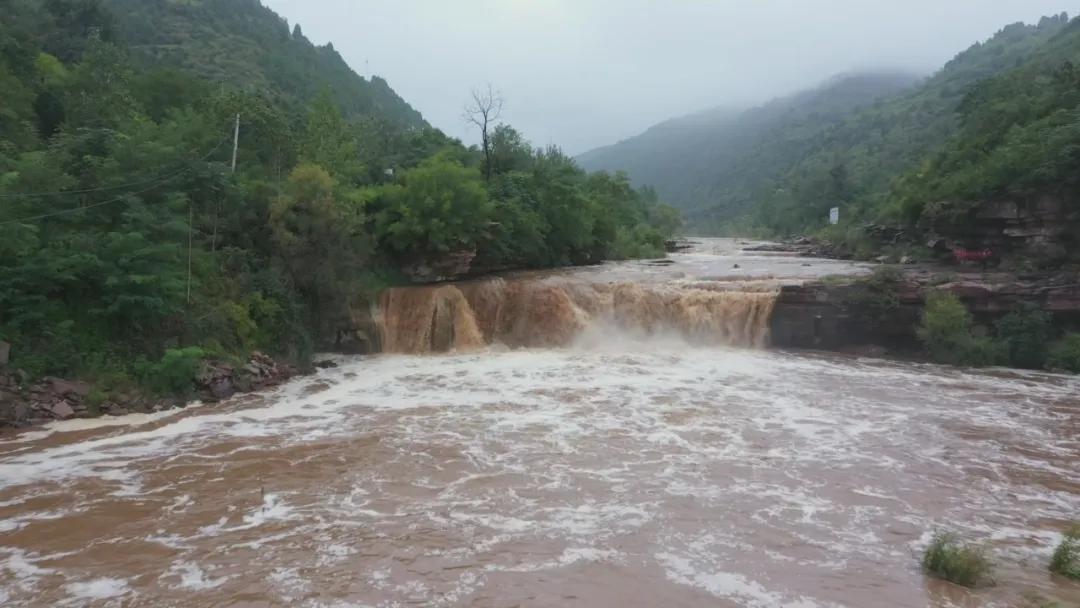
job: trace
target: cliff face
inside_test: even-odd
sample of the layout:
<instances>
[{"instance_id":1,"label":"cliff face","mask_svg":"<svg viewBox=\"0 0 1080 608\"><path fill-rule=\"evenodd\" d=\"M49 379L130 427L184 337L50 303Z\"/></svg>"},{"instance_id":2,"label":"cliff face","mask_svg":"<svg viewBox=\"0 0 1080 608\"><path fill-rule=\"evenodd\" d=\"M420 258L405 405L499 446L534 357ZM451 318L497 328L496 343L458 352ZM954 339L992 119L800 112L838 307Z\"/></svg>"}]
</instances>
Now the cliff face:
<instances>
[{"instance_id":1,"label":"cliff face","mask_svg":"<svg viewBox=\"0 0 1080 608\"><path fill-rule=\"evenodd\" d=\"M996 320L1014 310L1022 303L1031 303L1052 314L1057 327L1062 330L1080 330L1080 273L1032 273L1018 276L999 273L962 276L928 272L913 272L887 289L875 289L864 282L838 283L821 282L783 288L778 298L771 323L771 343L775 347L841 350L871 345L899 352L911 352L921 348L916 333L927 293L936 290L954 293L965 303L979 324L988 327Z\"/></svg>"},{"instance_id":2,"label":"cliff face","mask_svg":"<svg viewBox=\"0 0 1080 608\"><path fill-rule=\"evenodd\" d=\"M1080 207L1057 195L1044 195L1028 199L1003 200L975 203L963 206L940 204L935 207L948 210L937 214L931 209L924 217L921 228L929 234L931 246L960 247L972 249L990 249L997 255L1014 254L1038 261L1041 265L1050 266L1063 262L1080 247Z\"/></svg>"}]
</instances>

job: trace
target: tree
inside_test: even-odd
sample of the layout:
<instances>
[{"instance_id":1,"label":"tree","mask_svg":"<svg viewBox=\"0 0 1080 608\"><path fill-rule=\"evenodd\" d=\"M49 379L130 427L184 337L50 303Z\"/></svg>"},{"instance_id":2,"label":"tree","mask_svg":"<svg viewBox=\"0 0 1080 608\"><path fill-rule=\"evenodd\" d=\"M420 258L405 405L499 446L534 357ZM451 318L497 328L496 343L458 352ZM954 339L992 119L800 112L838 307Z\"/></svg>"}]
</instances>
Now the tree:
<instances>
[{"instance_id":1,"label":"tree","mask_svg":"<svg viewBox=\"0 0 1080 608\"><path fill-rule=\"evenodd\" d=\"M471 93L472 100L465 106L464 118L467 122L473 124L480 130L482 141L482 150L484 157L484 175L487 180L491 179L493 170L492 155L491 129L495 122L500 118L504 103L504 99L489 83L485 89L474 89Z\"/></svg>"},{"instance_id":2,"label":"tree","mask_svg":"<svg viewBox=\"0 0 1080 608\"><path fill-rule=\"evenodd\" d=\"M325 89L316 100L309 111L301 152L301 160L321 166L338 180L354 180L364 173L359 161L359 154L356 142L338 107L334 102L329 90Z\"/></svg>"},{"instance_id":3,"label":"tree","mask_svg":"<svg viewBox=\"0 0 1080 608\"><path fill-rule=\"evenodd\" d=\"M494 130L490 139L491 152L490 156L491 174L498 175L512 171L526 170L532 162L532 148L519 131L508 125L500 124Z\"/></svg>"},{"instance_id":4,"label":"tree","mask_svg":"<svg viewBox=\"0 0 1080 608\"><path fill-rule=\"evenodd\" d=\"M381 210L376 214L375 229L380 245L391 253L408 257L421 257L444 254L474 247L488 231L492 210L487 191L476 169L466 167L444 154L440 154L405 173L400 184L385 186L379 200Z\"/></svg>"}]
</instances>

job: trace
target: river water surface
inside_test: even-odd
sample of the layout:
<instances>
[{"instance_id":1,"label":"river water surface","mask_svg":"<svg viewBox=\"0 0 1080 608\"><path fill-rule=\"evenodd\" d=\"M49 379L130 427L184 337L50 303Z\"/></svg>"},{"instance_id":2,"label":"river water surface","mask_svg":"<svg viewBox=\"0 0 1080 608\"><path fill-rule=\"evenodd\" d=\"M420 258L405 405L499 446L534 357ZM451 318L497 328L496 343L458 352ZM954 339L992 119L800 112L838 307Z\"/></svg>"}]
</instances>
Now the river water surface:
<instances>
[{"instance_id":1,"label":"river water surface","mask_svg":"<svg viewBox=\"0 0 1080 608\"><path fill-rule=\"evenodd\" d=\"M1079 606L1080 586L1048 575L1045 565L1068 520L1080 518L1080 383L1075 378L1000 370L975 371L829 355L734 348L686 340L684 332L622 332L616 325L596 324L564 347L512 349L501 345L451 354L338 357L338 365L269 393L173 413L61 425L0 440L0 606L682 606L757 607L898 606ZM722 249L681 255L673 267L622 265L582 271L594 280L626 281L637 273L658 281L789 280L861 269L837 263L748 256ZM923 577L918 554L938 528L986 541L997 563L996 586L970 593ZM737 263L746 277L714 276Z\"/></svg>"}]
</instances>

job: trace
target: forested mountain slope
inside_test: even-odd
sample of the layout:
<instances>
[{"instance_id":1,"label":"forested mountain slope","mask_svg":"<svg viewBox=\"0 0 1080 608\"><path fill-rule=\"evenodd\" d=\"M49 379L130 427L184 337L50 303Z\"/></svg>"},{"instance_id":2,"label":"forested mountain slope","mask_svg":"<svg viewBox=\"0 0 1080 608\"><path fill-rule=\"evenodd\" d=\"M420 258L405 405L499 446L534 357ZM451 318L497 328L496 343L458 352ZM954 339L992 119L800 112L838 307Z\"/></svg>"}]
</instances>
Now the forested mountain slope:
<instances>
[{"instance_id":1,"label":"forested mountain slope","mask_svg":"<svg viewBox=\"0 0 1080 608\"><path fill-rule=\"evenodd\" d=\"M680 220L649 191L635 191L624 176L585 173L557 149L535 150L509 125L494 125L487 155L425 125L406 105L352 74L332 51L314 49L253 1L0 0L0 231L0 341L11 346L9 366L33 377L52 375L90 379L101 397L137 389L185 396L203 359L242 361L255 350L306 365L314 347L369 350L377 339L364 319L377 292L388 284L450 276L475 268L530 268L599 262L611 258L657 256ZM251 56L235 65L208 58L212 50L257 46L268 35L266 64ZM160 56L125 41L166 40L184 43ZM242 114L237 171L231 167L235 115ZM295 76L306 69L312 79L281 77L279 69Z\"/></svg>"},{"instance_id":2,"label":"forested mountain slope","mask_svg":"<svg viewBox=\"0 0 1080 608\"><path fill-rule=\"evenodd\" d=\"M772 233L790 233L821 225L830 206L846 207L846 215L860 215L884 207L892 181L926 160L957 132L960 126L960 107L971 87L982 80L1003 73L1043 55L1049 44L1064 30L1069 18L1062 15L1043 19L1038 25L1013 24L958 55L937 73L913 87L902 82L891 92L879 86L877 99L848 97L857 103L839 104L833 116L797 109L754 130L749 141L730 136L731 121L698 131L707 133L702 142L687 138L688 155L695 159L690 171L648 170L666 166L654 156L652 147L638 142L632 147L639 152L620 157L617 151L626 143L580 157L588 168L618 168L623 164L652 177L660 195L681 206L688 214L692 231L763 230ZM746 112L734 122L741 125L778 104L799 103L800 95ZM844 79L817 89L826 98Z\"/></svg>"},{"instance_id":3,"label":"forested mountain slope","mask_svg":"<svg viewBox=\"0 0 1080 608\"><path fill-rule=\"evenodd\" d=\"M615 145L585 153L576 159L588 170L625 170L637 184L655 187L664 198L690 214L707 209L727 217L732 217L744 212L752 201L754 191L764 181L789 167L818 146L817 137L821 131L846 119L853 110L910 87L918 81L916 76L897 73L868 73L839 76L818 88L775 100L762 106L745 111L718 109L670 121L652 128L643 134Z\"/></svg>"},{"instance_id":4,"label":"forested mountain slope","mask_svg":"<svg viewBox=\"0 0 1080 608\"><path fill-rule=\"evenodd\" d=\"M135 59L147 65L181 68L203 78L275 98L294 111L312 102L327 87L347 119L371 113L403 126L420 127L427 126L421 115L395 93L384 79L377 77L367 80L357 75L330 45L315 47L303 34L298 24L291 31L285 20L256 0L107 0L104 4L116 17L117 35L132 51Z\"/></svg>"}]
</instances>

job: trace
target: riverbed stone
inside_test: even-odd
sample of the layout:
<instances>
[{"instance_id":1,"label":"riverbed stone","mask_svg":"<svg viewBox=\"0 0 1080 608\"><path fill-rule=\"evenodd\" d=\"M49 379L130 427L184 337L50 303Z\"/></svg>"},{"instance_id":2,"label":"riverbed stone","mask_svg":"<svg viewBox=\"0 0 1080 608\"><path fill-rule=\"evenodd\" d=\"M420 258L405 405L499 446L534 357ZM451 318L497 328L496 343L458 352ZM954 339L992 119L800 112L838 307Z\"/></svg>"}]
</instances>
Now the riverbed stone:
<instances>
[{"instance_id":1,"label":"riverbed stone","mask_svg":"<svg viewBox=\"0 0 1080 608\"><path fill-rule=\"evenodd\" d=\"M76 415L74 408L65 401L60 401L47 408L47 412L53 417L58 420L68 420L75 417Z\"/></svg>"},{"instance_id":2,"label":"riverbed stone","mask_svg":"<svg viewBox=\"0 0 1080 608\"><path fill-rule=\"evenodd\" d=\"M70 396L80 398L84 398L91 392L92 388L88 383L61 379L59 378L50 377L45 379L45 383L48 389L53 393L60 396Z\"/></svg>"}]
</instances>

